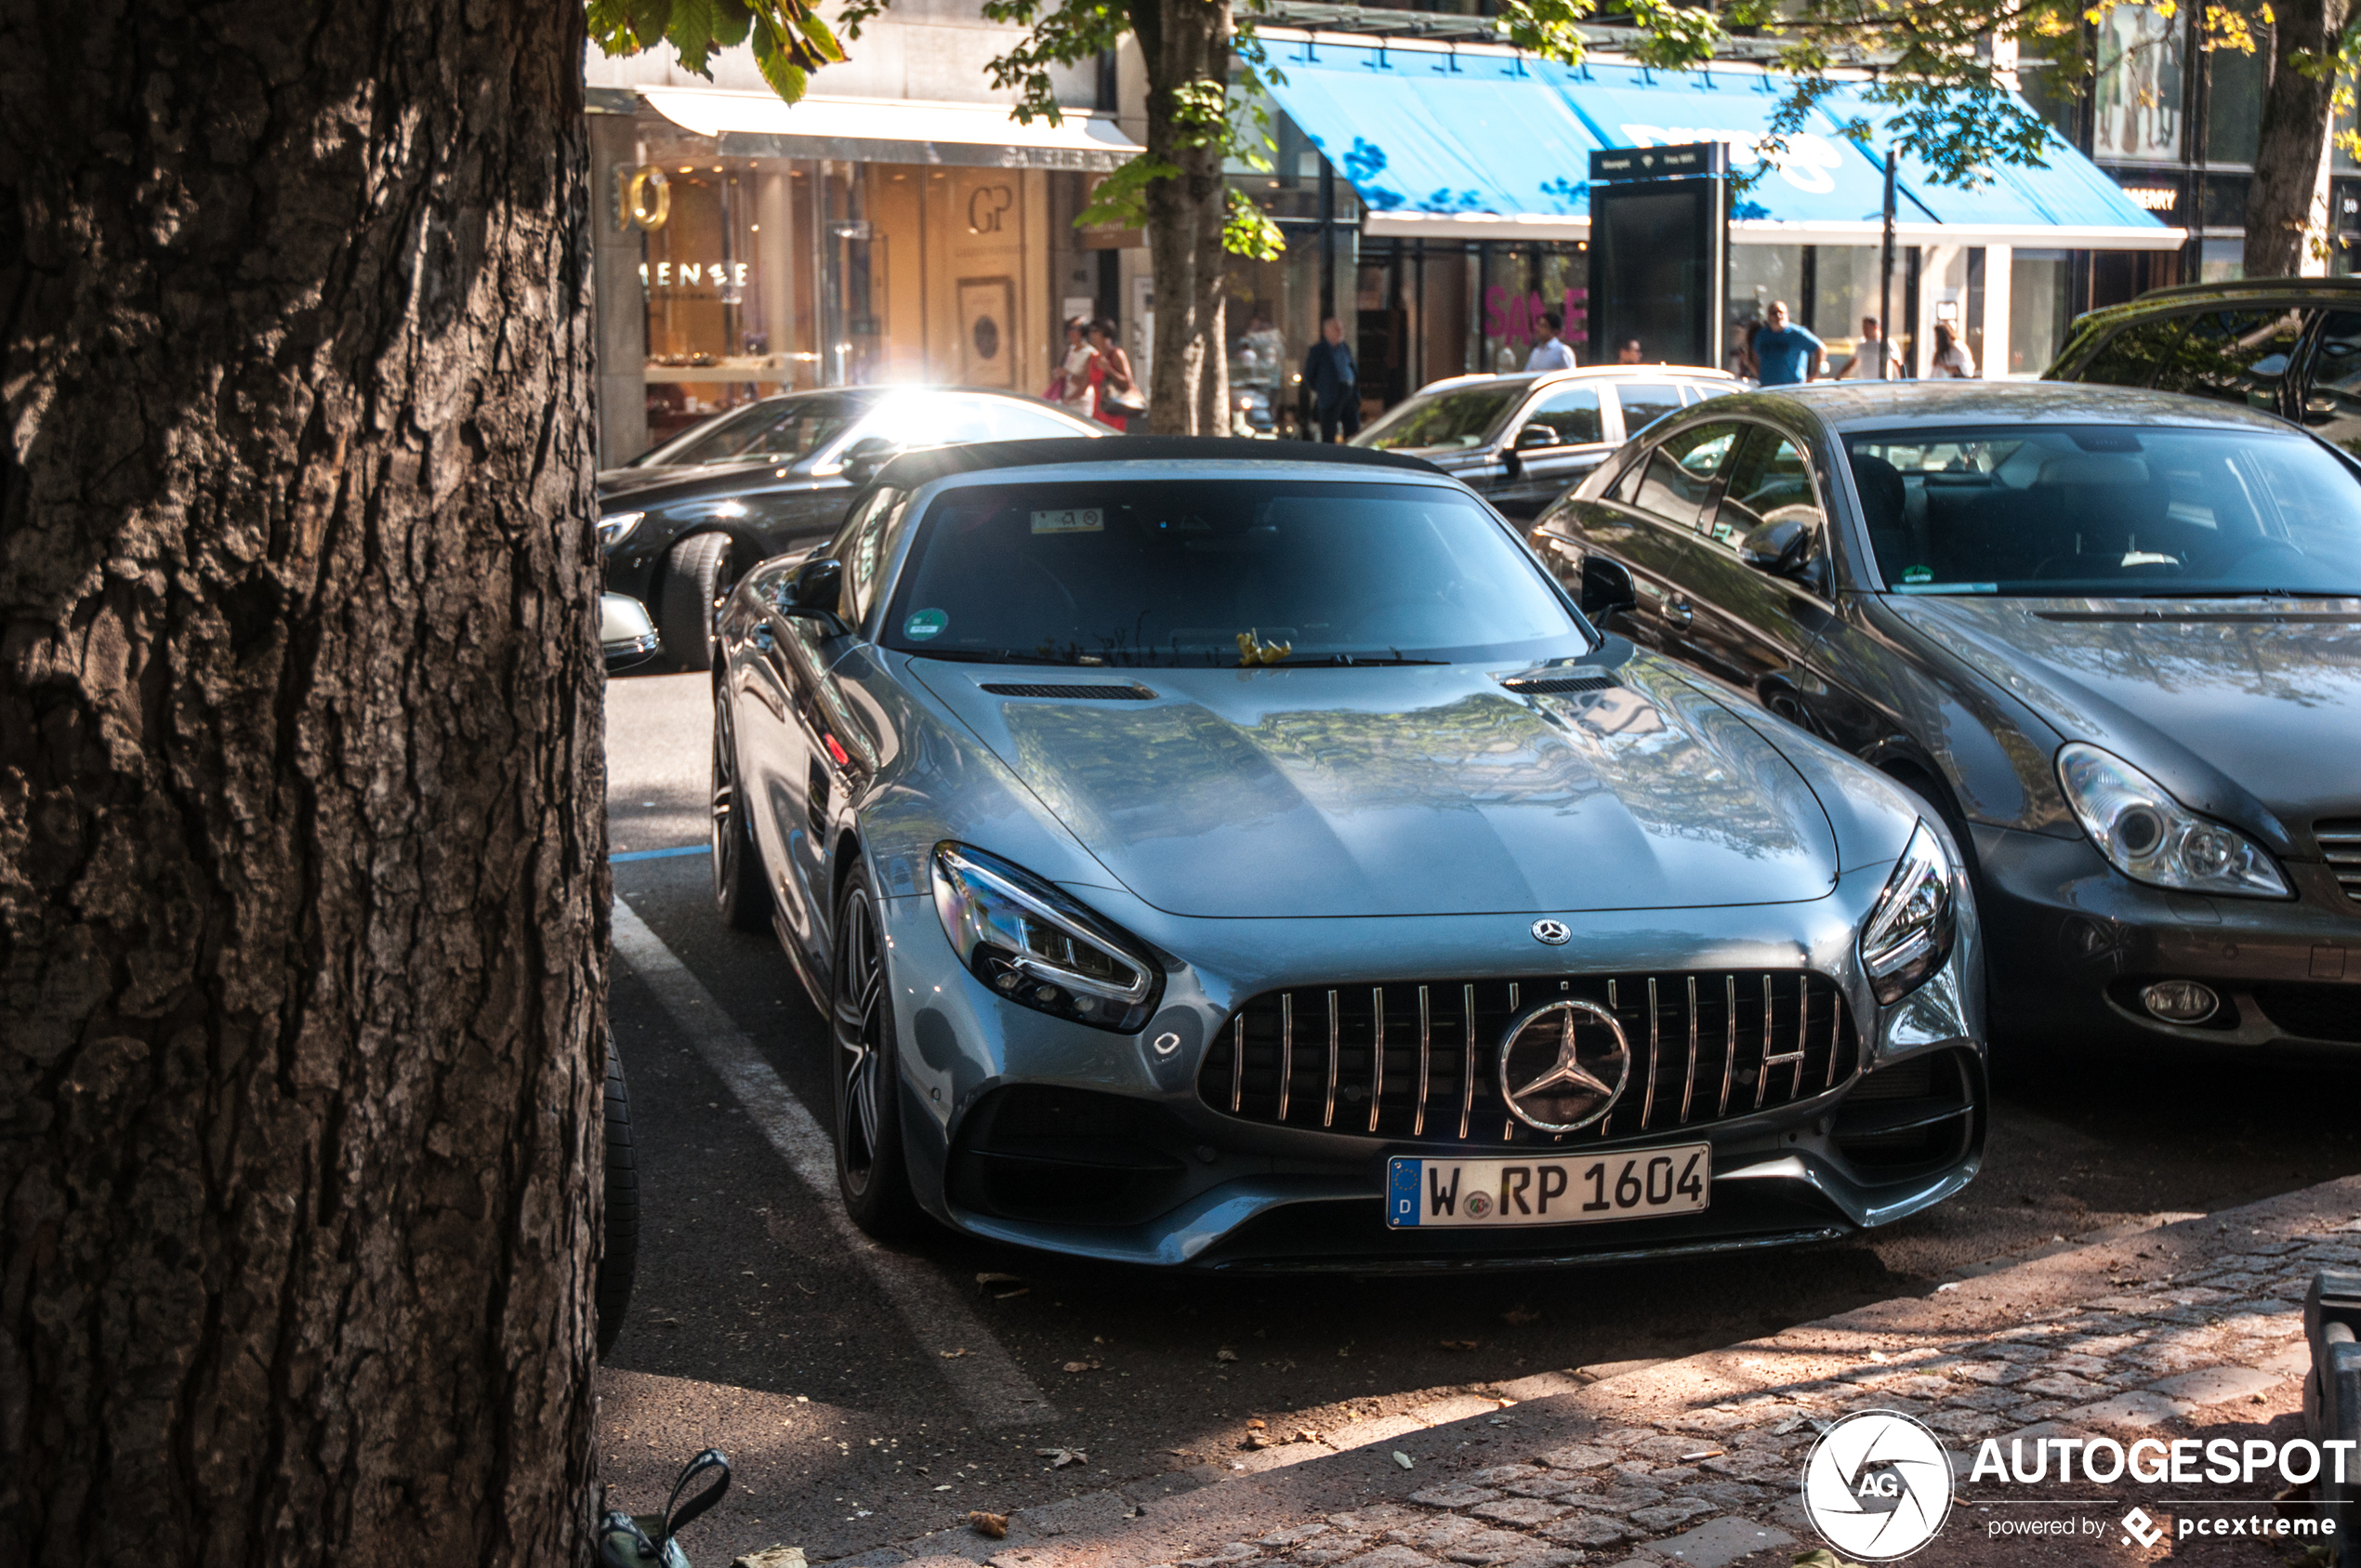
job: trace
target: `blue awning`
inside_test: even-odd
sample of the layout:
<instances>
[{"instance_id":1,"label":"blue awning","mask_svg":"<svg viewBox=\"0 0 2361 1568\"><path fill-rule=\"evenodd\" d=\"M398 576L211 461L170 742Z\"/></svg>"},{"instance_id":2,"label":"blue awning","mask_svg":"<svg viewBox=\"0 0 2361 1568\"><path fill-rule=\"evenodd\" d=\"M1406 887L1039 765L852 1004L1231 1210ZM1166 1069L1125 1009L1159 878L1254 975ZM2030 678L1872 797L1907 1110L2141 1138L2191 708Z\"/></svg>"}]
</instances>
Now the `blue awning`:
<instances>
[{"instance_id":1,"label":"blue awning","mask_svg":"<svg viewBox=\"0 0 2361 1568\"><path fill-rule=\"evenodd\" d=\"M1498 52L1270 38L1273 99L1354 187L1368 210L1365 233L1567 240L1588 236L1588 156L1593 149L1724 141L1735 170L1749 171L1790 79L1749 68L1723 66L1682 74L1603 62L1570 68ZM2186 234L2159 222L2079 152L2053 138L2046 168L1998 167L1989 182L1972 189L1936 184L1927 165L1906 155L1898 166L1898 237L1909 244L2013 245L2079 249L2174 249ZM1891 112L1841 83L1734 207L1734 241L1831 244L1875 243L1881 228L1882 163ZM1840 130L1857 118L1872 129L1867 148Z\"/></svg>"}]
</instances>

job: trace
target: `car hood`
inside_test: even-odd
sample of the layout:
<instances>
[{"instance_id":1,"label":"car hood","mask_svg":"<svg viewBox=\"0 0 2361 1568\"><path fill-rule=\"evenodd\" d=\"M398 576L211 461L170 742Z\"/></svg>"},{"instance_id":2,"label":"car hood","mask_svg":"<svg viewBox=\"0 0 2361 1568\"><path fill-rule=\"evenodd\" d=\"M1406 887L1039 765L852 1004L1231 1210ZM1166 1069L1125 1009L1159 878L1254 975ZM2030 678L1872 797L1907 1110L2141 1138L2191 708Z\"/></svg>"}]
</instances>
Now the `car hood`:
<instances>
[{"instance_id":1,"label":"car hood","mask_svg":"<svg viewBox=\"0 0 2361 1568\"><path fill-rule=\"evenodd\" d=\"M2354 758L2361 753L2361 606L2351 600L2057 600L1908 597L1887 600L1895 615L2032 708L2063 735L2105 746L2152 773L2194 809L2239 818L2242 794L2295 826L2316 815L2349 815L2361 806Z\"/></svg>"},{"instance_id":2,"label":"car hood","mask_svg":"<svg viewBox=\"0 0 2361 1568\"><path fill-rule=\"evenodd\" d=\"M1834 887L1838 848L1827 816L1802 777L1756 729L1655 661L1635 656L1616 670L1613 689L1565 695L1518 695L1479 666L1084 671L910 662L914 677L996 754L1121 883L1148 903L1176 915L1211 917L1392 916L1640 909L1809 901ZM1153 701L1060 701L995 693L987 686L1121 684L1135 676Z\"/></svg>"},{"instance_id":3,"label":"car hood","mask_svg":"<svg viewBox=\"0 0 2361 1568\"><path fill-rule=\"evenodd\" d=\"M791 466L772 462L758 462L644 468L629 468L600 470L597 480L598 495L602 504L628 495L637 506L656 507L678 501L744 493L758 482L768 492L808 488L824 481Z\"/></svg>"}]
</instances>

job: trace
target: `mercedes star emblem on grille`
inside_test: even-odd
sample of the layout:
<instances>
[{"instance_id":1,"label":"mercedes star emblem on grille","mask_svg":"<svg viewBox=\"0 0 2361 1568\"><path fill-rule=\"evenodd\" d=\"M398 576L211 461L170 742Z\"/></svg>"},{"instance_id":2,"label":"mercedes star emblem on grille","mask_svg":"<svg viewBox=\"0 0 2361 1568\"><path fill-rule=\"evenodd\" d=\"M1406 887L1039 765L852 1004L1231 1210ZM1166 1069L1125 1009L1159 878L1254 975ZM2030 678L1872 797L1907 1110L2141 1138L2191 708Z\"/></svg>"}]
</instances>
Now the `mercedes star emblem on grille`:
<instances>
[{"instance_id":1,"label":"mercedes star emblem on grille","mask_svg":"<svg viewBox=\"0 0 2361 1568\"><path fill-rule=\"evenodd\" d=\"M1619 1023L1606 1008L1583 998L1559 997L1527 1010L1511 1022L1497 1051L1499 1090L1512 1116L1539 1131L1557 1133L1575 1131L1607 1115L1629 1081L1631 1062L1629 1045Z\"/></svg>"},{"instance_id":2,"label":"mercedes star emblem on grille","mask_svg":"<svg viewBox=\"0 0 2361 1568\"><path fill-rule=\"evenodd\" d=\"M1545 918L1535 921L1529 929L1536 940L1547 945L1563 945L1570 938L1570 929L1564 924L1556 920Z\"/></svg>"}]
</instances>

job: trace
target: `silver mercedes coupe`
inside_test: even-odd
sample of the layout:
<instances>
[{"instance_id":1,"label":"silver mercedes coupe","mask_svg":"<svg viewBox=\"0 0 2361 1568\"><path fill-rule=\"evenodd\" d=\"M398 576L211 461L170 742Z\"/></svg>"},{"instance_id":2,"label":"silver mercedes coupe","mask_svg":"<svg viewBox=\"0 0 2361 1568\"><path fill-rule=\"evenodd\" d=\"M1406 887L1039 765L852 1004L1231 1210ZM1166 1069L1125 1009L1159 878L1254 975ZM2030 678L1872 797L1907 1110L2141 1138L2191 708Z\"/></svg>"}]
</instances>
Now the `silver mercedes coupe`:
<instances>
[{"instance_id":1,"label":"silver mercedes coupe","mask_svg":"<svg viewBox=\"0 0 2361 1568\"><path fill-rule=\"evenodd\" d=\"M992 443L909 454L887 464L825 547L747 573L718 612L712 806L714 892L730 924L774 930L829 1028L839 1187L853 1219L878 1235L934 1220L1009 1243L1148 1265L1365 1271L1543 1264L1752 1248L1835 1237L1917 1212L1964 1187L1979 1168L1987 1118L1979 933L1958 854L1935 810L1878 772L1590 625L1497 512L1423 461L1359 448L1154 439Z\"/></svg>"}]
</instances>

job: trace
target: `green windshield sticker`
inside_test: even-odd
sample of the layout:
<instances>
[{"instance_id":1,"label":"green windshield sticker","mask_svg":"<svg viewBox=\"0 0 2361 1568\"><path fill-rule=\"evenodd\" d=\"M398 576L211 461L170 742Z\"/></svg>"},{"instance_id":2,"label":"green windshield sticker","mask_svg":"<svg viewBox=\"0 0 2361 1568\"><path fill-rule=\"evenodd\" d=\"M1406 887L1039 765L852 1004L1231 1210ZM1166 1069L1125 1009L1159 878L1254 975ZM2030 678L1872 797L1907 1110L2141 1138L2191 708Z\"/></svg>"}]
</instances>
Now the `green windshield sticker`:
<instances>
[{"instance_id":1,"label":"green windshield sticker","mask_svg":"<svg viewBox=\"0 0 2361 1568\"><path fill-rule=\"evenodd\" d=\"M929 608L914 613L905 623L905 635L913 639L924 640L935 637L944 629L948 622L948 615L943 610Z\"/></svg>"},{"instance_id":2,"label":"green windshield sticker","mask_svg":"<svg viewBox=\"0 0 2361 1568\"><path fill-rule=\"evenodd\" d=\"M1933 574L1930 567L1923 565L1914 565L1906 568L1902 574L1902 580L1907 584L1918 584L1932 582Z\"/></svg>"}]
</instances>

